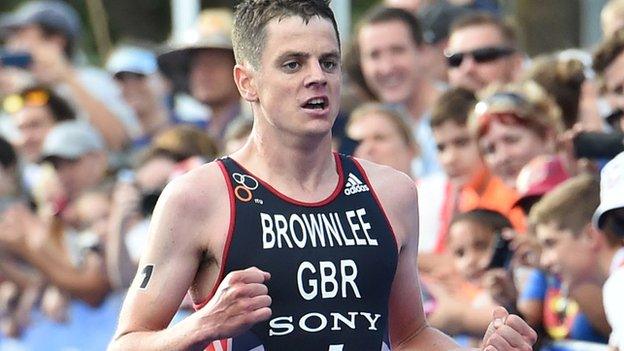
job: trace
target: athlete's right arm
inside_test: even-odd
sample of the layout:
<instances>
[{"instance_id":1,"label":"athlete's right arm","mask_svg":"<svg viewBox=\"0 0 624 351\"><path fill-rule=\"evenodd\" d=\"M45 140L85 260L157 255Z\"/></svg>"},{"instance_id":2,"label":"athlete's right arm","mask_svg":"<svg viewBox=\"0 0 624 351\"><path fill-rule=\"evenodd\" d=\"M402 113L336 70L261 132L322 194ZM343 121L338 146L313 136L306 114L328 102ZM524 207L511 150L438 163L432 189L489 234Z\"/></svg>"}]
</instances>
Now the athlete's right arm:
<instances>
[{"instance_id":1,"label":"athlete's right arm","mask_svg":"<svg viewBox=\"0 0 624 351\"><path fill-rule=\"evenodd\" d=\"M193 281L198 270L204 250L213 251L218 249L208 247L205 235L226 236L228 220L223 208L229 208L226 184L217 165L211 164L177 179L166 188L157 205L152 219L147 247L140 260L138 273L130 287L121 311L118 329L108 350L176 350L203 349L212 341L237 335L259 321L269 318L271 312L269 308L270 302L264 282L268 279L268 274L255 268L230 273L221 283L214 296L207 305L173 326L167 327Z\"/></svg>"}]
</instances>

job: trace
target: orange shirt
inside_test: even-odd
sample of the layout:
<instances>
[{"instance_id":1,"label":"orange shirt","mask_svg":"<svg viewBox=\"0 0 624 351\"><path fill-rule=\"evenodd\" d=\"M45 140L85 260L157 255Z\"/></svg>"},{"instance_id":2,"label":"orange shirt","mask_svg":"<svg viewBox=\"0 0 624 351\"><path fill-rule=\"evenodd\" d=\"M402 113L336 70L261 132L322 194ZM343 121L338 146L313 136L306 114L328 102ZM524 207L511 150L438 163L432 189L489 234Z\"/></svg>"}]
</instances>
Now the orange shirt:
<instances>
[{"instance_id":1,"label":"orange shirt","mask_svg":"<svg viewBox=\"0 0 624 351\"><path fill-rule=\"evenodd\" d=\"M446 238L448 231L448 227L455 213L459 213L481 208L497 211L508 217L516 231L523 233L526 229L526 217L521 209L517 207L513 207L519 196L515 190L505 185L501 179L495 176L484 166L470 181L462 186L458 191L454 189L450 181L447 181L444 201L442 207L440 231L439 232L435 252L440 253L445 251L446 245Z\"/></svg>"}]
</instances>

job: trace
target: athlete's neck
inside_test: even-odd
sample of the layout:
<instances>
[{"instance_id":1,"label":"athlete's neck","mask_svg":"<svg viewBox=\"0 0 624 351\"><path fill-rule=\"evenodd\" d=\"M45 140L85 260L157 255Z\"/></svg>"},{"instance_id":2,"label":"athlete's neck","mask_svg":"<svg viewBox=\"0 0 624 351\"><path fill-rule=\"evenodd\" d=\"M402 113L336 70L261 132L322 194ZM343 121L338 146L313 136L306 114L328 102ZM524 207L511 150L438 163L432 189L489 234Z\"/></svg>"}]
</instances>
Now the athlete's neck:
<instances>
[{"instance_id":1,"label":"athlete's neck","mask_svg":"<svg viewBox=\"0 0 624 351\"><path fill-rule=\"evenodd\" d=\"M268 136L254 130L245 146L239 151L232 155L232 157L257 176L268 182L275 188L286 195L302 201L313 202L323 200L334 191L338 180L338 176L334 157L331 151L331 134L321 137L300 138L274 135Z\"/></svg>"}]
</instances>

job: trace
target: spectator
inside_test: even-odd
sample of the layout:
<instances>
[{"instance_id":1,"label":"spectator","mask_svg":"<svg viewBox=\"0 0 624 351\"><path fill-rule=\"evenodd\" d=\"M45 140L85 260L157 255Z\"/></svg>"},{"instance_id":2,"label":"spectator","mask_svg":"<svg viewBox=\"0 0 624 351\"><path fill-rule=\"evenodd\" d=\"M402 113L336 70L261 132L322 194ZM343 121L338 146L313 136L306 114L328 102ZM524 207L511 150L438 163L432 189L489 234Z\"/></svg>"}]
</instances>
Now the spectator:
<instances>
[{"instance_id":1,"label":"spectator","mask_svg":"<svg viewBox=\"0 0 624 351\"><path fill-rule=\"evenodd\" d=\"M612 36L616 31L624 27L624 1L620 0L609 0L602 9L600 18L601 22L602 31L605 38Z\"/></svg>"},{"instance_id":2,"label":"spectator","mask_svg":"<svg viewBox=\"0 0 624 351\"><path fill-rule=\"evenodd\" d=\"M446 54L449 71L449 82L451 86L460 86L475 91L481 90L488 85L495 82L502 83L511 83L521 71L523 56L519 50L516 35L512 27L494 15L484 12L478 12L465 15L453 23L451 27Z\"/></svg>"},{"instance_id":3,"label":"spectator","mask_svg":"<svg viewBox=\"0 0 624 351\"><path fill-rule=\"evenodd\" d=\"M563 132L563 127L559 108L540 86L533 82L525 82L504 86L494 87L483 93L483 97L476 106L469 120L469 127L478 140L482 155L489 169L502 179L510 187L515 187L518 174L523 166L536 156L548 154L555 154L557 150L557 134Z\"/></svg>"},{"instance_id":4,"label":"spectator","mask_svg":"<svg viewBox=\"0 0 624 351\"><path fill-rule=\"evenodd\" d=\"M132 111L122 101L118 90L106 73L99 69L77 65L74 60L76 55L81 30L80 19L75 10L62 1L41 0L43 1L28 1L9 15L4 17L0 23L0 29L5 36L7 49L12 52L26 52L32 55L33 62L28 71L40 83L51 85L60 94L64 96L76 106L80 116L87 119L102 135L109 150L119 151L137 131L138 125Z\"/></svg>"},{"instance_id":5,"label":"spectator","mask_svg":"<svg viewBox=\"0 0 624 351\"><path fill-rule=\"evenodd\" d=\"M434 142L429 124L429 110L441 92L430 77L421 73L426 69L422 56L423 48L422 30L418 19L408 12L397 8L376 7L368 12L359 23L354 37L357 42L361 68L367 86L380 102L400 105L406 109L410 116L413 133L420 147L420 164L415 164L413 174L418 177L434 173L439 171L439 165L436 159Z\"/></svg>"},{"instance_id":6,"label":"spectator","mask_svg":"<svg viewBox=\"0 0 624 351\"><path fill-rule=\"evenodd\" d=\"M97 241L77 232L76 218L71 216L75 213L77 199L87 191L101 185L106 177L107 159L104 144L97 133L82 122L74 121L61 122L51 130L43 144L42 159L51 162L56 170L66 198L66 206L60 206L56 209L60 216L51 218L39 218L24 206L11 208L8 225L13 229L9 232L4 230L0 241L11 251L18 255L42 272L49 281L72 296L95 306L101 303L109 290L108 279L105 274L103 257L96 249Z\"/></svg>"},{"instance_id":7,"label":"spectator","mask_svg":"<svg viewBox=\"0 0 624 351\"><path fill-rule=\"evenodd\" d=\"M396 109L376 103L369 103L359 107L350 115L346 130L349 137L358 143L354 156L394 168L414 178L411 171L411 162L417 153L418 149L408 124L406 116Z\"/></svg>"},{"instance_id":8,"label":"spectator","mask_svg":"<svg viewBox=\"0 0 624 351\"><path fill-rule=\"evenodd\" d=\"M566 293L559 278L540 269L534 268L529 272L517 302L517 307L527 322L539 331L541 344L545 344L553 340L572 340L605 343L606 339L602 332L593 326L585 313L579 310L579 304L585 306L589 303L600 299L600 290L595 288L587 290L585 294L574 294L579 303ZM527 215L533 206L545 195L570 178L570 174L559 157L548 155L536 157L523 167L517 179L517 187L520 197L517 204ZM515 266L539 267L539 258L540 248L534 235L514 235L513 240ZM564 310L557 306L567 306Z\"/></svg>"},{"instance_id":9,"label":"spectator","mask_svg":"<svg viewBox=\"0 0 624 351\"><path fill-rule=\"evenodd\" d=\"M233 16L229 9L209 9L201 13L194 27L179 40L174 40L166 52L162 53L158 58L158 64L163 73L172 81L177 91L188 91L195 99L209 107L212 112L208 120L208 133L221 144L226 127L236 118L244 114L238 90L235 85L232 73L235 64L231 38L231 31Z\"/></svg>"},{"instance_id":10,"label":"spectator","mask_svg":"<svg viewBox=\"0 0 624 351\"><path fill-rule=\"evenodd\" d=\"M436 2L423 8L419 17L423 25L423 34L426 50L424 50L425 60L427 69L426 73L430 75L435 81L447 84L448 80L448 66L444 51L448 45L449 32L452 23L459 18L471 12L467 7L454 5L444 0L437 0Z\"/></svg>"},{"instance_id":11,"label":"spectator","mask_svg":"<svg viewBox=\"0 0 624 351\"><path fill-rule=\"evenodd\" d=\"M515 229L522 231L524 227L524 216L516 209L512 209L517 196L513 189L507 186L487 168L480 156L477 141L470 132L467 125L468 116L474 108L477 101L473 93L465 88L451 88L440 97L433 109L431 124L438 151L438 156L446 177L429 177L418 181L422 196L433 200L422 203L420 209L422 214L420 251L442 253L445 249L448 228L452 217L456 214L479 208L494 210L502 213L512 219ZM434 201L436 197L441 201Z\"/></svg>"},{"instance_id":12,"label":"spectator","mask_svg":"<svg viewBox=\"0 0 624 351\"><path fill-rule=\"evenodd\" d=\"M76 119L75 112L69 103L50 89L44 86L30 86L19 93L7 96L4 104L5 110L10 113L13 124L18 132L13 141L18 151L21 162L22 183L26 191L31 192L40 180L42 168L37 163L41 156L42 146L46 136L53 127L59 122Z\"/></svg>"},{"instance_id":13,"label":"spectator","mask_svg":"<svg viewBox=\"0 0 624 351\"><path fill-rule=\"evenodd\" d=\"M600 290L607 276L607 272L601 272L601 264L605 251L610 253L608 263L622 243L607 238L591 227L592 216L599 203L599 184L593 176L585 174L571 178L546 195L530 210L529 219L541 248L541 265L550 273L561 278L561 293L564 298L569 297L579 303L578 308L584 312L593 327L608 336L609 328L604 312ZM576 318L572 305L568 305L554 314L544 314L545 326L554 328L548 332L556 338L566 338L575 326L571 322L582 322L582 318ZM593 299L586 299L587 294L592 294Z\"/></svg>"},{"instance_id":14,"label":"spectator","mask_svg":"<svg viewBox=\"0 0 624 351\"><path fill-rule=\"evenodd\" d=\"M208 160L214 159L218 154L216 143L204 132L196 127L185 125L178 125L158 134L153 140L151 146L142 156L135 170L125 170L119 174L113 195L110 219L108 225L108 235L106 245L107 265L113 287L124 289L128 287L137 269L137 264L143 248L147 241L147 231L152 212L161 192L171 179L203 164Z\"/></svg>"},{"instance_id":15,"label":"spectator","mask_svg":"<svg viewBox=\"0 0 624 351\"><path fill-rule=\"evenodd\" d=\"M584 64L579 59L569 58L563 58L557 55L544 55L534 59L531 65L524 74L526 80L532 80L539 84L549 94L553 97L560 108L565 129L571 129L580 119L580 107L583 86L586 80Z\"/></svg>"},{"instance_id":16,"label":"spectator","mask_svg":"<svg viewBox=\"0 0 624 351\"><path fill-rule=\"evenodd\" d=\"M618 311L622 311L622 304L621 295L624 290L624 202L621 196L624 191L624 153L621 153L604 167L601 173L600 194L600 203L592 219L594 226L601 230L596 241L601 244L597 254L597 260L602 274L608 276L603 288L604 307L607 318L612 330L609 345L615 349L624 350L624 316Z\"/></svg>"},{"instance_id":17,"label":"spectator","mask_svg":"<svg viewBox=\"0 0 624 351\"><path fill-rule=\"evenodd\" d=\"M108 58L106 68L118 84L125 102L132 108L137 117L141 127L141 134L134 137L131 143L131 149L136 151L147 146L154 135L177 122L175 117L166 105L167 92L166 83L158 73L158 68L155 54L146 49L132 46L119 46Z\"/></svg>"},{"instance_id":18,"label":"spectator","mask_svg":"<svg viewBox=\"0 0 624 351\"><path fill-rule=\"evenodd\" d=\"M496 211L476 209L455 216L451 222L447 244L451 255L451 261L461 276L461 283L451 286L441 286L429 285L437 304L428 318L432 325L453 335L466 334L477 336L485 330L492 306L502 305L511 310L515 310L516 291L511 273L508 267L512 253L509 248L504 246L504 240L500 234L505 230L511 228L511 224L506 217Z\"/></svg>"}]
</instances>

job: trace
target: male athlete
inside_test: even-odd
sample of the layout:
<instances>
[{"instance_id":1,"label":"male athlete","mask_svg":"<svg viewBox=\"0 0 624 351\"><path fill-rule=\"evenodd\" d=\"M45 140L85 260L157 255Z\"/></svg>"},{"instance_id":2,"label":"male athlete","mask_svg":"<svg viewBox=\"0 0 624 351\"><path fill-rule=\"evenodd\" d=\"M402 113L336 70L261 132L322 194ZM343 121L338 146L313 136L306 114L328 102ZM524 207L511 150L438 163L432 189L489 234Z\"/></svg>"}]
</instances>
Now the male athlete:
<instances>
[{"instance_id":1,"label":"male athlete","mask_svg":"<svg viewBox=\"0 0 624 351\"><path fill-rule=\"evenodd\" d=\"M163 194L153 216L148 247L141 260L139 272L128 293L111 350L352 350L449 350L458 347L450 338L425 324L416 267L418 233L417 192L410 178L389 168L331 153L331 127L338 113L341 79L339 40L335 20L326 0L244 0L237 8L233 37L236 60L234 79L243 98L251 104L255 120L252 135L245 146L231 156L209 164L172 182ZM501 309L494 312L494 319L484 338L485 350L530 350L537 335L519 318ZM167 328L188 288L198 311L176 324Z\"/></svg>"}]
</instances>

